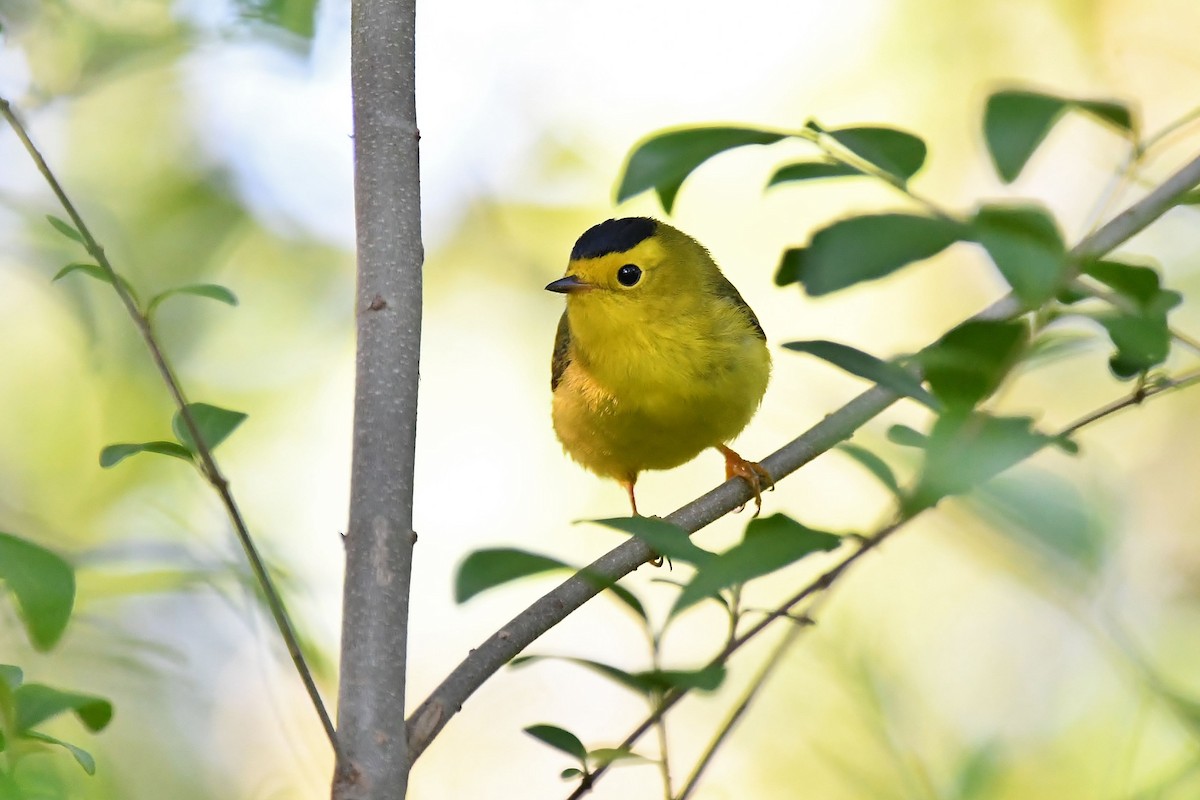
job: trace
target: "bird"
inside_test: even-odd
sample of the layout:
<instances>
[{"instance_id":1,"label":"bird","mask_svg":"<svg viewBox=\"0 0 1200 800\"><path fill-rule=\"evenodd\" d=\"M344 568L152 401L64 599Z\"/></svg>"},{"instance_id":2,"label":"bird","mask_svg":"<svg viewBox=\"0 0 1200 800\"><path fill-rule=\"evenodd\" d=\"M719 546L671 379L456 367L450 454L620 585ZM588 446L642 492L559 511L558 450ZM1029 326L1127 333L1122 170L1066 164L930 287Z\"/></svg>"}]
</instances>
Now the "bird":
<instances>
[{"instance_id":1,"label":"bird","mask_svg":"<svg viewBox=\"0 0 1200 800\"><path fill-rule=\"evenodd\" d=\"M773 488L773 480L766 468L739 455L726 444L744 429L758 409L770 378L771 361L763 328L755 314L701 243L670 225L647 216L604 220L585 231L573 245L564 275L544 288L566 296L566 308L558 323L551 362L552 423L565 452L588 471L618 481L625 488L634 516L639 516L634 487L642 471L671 469L690 461L707 448L716 448L725 458L726 480L738 475L750 485L759 514L762 487Z\"/></svg>"}]
</instances>

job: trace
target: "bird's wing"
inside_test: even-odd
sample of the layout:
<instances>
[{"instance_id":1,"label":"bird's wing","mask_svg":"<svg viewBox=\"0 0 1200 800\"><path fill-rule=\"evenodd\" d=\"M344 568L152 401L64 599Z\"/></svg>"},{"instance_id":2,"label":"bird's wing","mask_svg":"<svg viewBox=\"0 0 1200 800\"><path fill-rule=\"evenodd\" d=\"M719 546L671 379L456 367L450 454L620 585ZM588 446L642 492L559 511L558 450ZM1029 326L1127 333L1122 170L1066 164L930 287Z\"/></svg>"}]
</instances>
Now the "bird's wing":
<instances>
[{"instance_id":1,"label":"bird's wing","mask_svg":"<svg viewBox=\"0 0 1200 800\"><path fill-rule=\"evenodd\" d=\"M565 371L570 363L569 355L571 336L566 311L561 316L557 329L552 357L552 365L551 385L552 391L556 389Z\"/></svg>"},{"instance_id":2,"label":"bird's wing","mask_svg":"<svg viewBox=\"0 0 1200 800\"><path fill-rule=\"evenodd\" d=\"M766 342L766 335L756 315L731 282L726 279L723 274L718 273L713 288L714 293L719 297L728 300L745 313L760 339Z\"/></svg>"}]
</instances>

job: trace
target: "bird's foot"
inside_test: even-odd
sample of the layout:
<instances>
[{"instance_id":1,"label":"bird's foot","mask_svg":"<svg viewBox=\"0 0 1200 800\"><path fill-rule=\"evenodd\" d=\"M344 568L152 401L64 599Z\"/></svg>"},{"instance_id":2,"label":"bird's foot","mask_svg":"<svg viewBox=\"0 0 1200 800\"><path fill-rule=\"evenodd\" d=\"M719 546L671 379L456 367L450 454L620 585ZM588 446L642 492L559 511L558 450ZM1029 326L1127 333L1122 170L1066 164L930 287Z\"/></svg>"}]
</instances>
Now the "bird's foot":
<instances>
[{"instance_id":1,"label":"bird's foot","mask_svg":"<svg viewBox=\"0 0 1200 800\"><path fill-rule=\"evenodd\" d=\"M723 445L718 445L718 448L724 456L726 461L726 480L736 477L744 479L750 486L752 491L756 508L754 516L758 516L761 511L761 491L764 486L770 490L774 489L774 481L769 472L759 463L746 460L733 450ZM742 510L744 505L737 510Z\"/></svg>"}]
</instances>

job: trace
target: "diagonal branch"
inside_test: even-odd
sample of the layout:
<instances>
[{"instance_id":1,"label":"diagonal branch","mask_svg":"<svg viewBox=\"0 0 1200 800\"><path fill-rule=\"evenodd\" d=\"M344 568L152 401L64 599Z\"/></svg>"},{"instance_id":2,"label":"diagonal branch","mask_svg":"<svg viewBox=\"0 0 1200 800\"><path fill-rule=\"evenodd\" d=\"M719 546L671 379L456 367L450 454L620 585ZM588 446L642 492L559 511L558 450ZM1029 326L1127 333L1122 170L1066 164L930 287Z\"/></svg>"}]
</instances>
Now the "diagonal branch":
<instances>
[{"instance_id":1,"label":"diagonal branch","mask_svg":"<svg viewBox=\"0 0 1200 800\"><path fill-rule=\"evenodd\" d=\"M141 336L159 373L163 380L195 445L201 473L217 493L230 519L256 581L262 590L270 612L335 752L338 747L334 726L303 654L299 640L282 599L270 576L268 568L254 542L229 486L196 423L182 387L154 333L148 316L140 309L136 300L114 270L102 247L93 235L6 99L0 97L0 113L13 129L79 234L84 247L105 273Z\"/></svg>"},{"instance_id":2,"label":"diagonal branch","mask_svg":"<svg viewBox=\"0 0 1200 800\"><path fill-rule=\"evenodd\" d=\"M470 695L509 660L609 584L634 570L652 556L648 546L633 538L597 559L583 571L590 577L573 576L535 602L492 635L461 662L408 719L410 757L415 761ZM878 385L866 391L761 462L777 482L845 439L900 398ZM1181 195L1200 183L1200 157L1195 158L1136 203L1077 244L1069 254L1075 264L1104 255L1145 228L1172 207ZM692 534L750 500L750 490L743 481L726 482L665 518ZM1003 319L1019 314L1022 306L1010 294L977 314L976 319Z\"/></svg>"}]
</instances>

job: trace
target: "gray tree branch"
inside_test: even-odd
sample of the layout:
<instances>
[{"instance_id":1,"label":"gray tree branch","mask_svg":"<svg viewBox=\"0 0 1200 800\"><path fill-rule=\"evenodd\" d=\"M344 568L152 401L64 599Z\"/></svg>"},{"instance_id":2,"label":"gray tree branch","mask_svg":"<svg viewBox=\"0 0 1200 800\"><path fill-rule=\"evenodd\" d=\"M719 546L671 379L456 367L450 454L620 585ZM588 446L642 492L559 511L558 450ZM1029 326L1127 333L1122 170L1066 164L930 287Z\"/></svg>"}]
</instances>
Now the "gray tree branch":
<instances>
[{"instance_id":1,"label":"gray tree branch","mask_svg":"<svg viewBox=\"0 0 1200 800\"><path fill-rule=\"evenodd\" d=\"M357 326L358 345L349 526L347 535L338 720L340 756L331 790L334 800L375 800L405 797L410 763L404 720L407 630L413 545L412 508L421 320L423 247L421 237L418 146L415 104L415 0L354 0L352 7L352 80L355 144L355 183L358 259Z\"/></svg>"}]
</instances>

